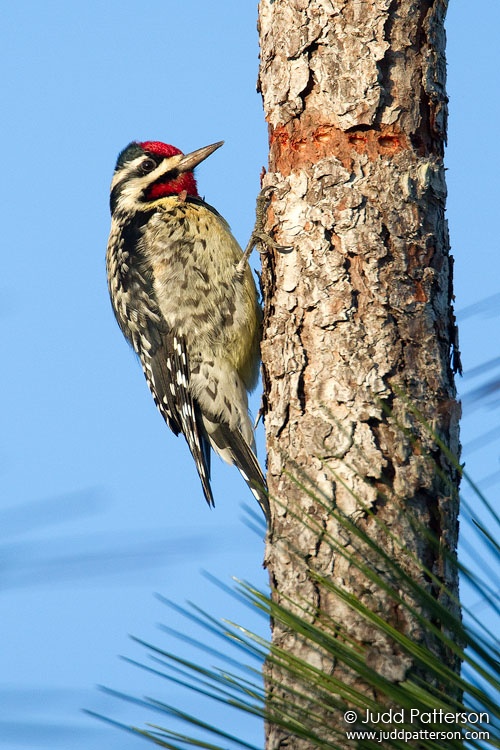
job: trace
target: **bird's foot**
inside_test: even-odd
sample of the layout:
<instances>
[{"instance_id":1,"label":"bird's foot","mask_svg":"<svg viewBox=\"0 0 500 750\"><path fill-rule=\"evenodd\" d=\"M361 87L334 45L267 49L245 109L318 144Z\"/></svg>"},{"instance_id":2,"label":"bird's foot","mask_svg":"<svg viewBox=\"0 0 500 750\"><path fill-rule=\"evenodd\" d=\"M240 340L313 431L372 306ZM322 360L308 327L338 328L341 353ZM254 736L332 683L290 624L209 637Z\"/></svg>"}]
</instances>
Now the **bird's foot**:
<instances>
[{"instance_id":1,"label":"bird's foot","mask_svg":"<svg viewBox=\"0 0 500 750\"><path fill-rule=\"evenodd\" d=\"M264 229L268 204L269 203L270 195L275 188L274 186L267 186L261 190L257 198L256 205L256 219L254 227L249 240L242 257L237 266L236 270L238 274L242 274L246 264L253 249L256 247L260 253L265 253L270 247L282 253L291 252L294 248L291 246L283 246L276 242Z\"/></svg>"}]
</instances>

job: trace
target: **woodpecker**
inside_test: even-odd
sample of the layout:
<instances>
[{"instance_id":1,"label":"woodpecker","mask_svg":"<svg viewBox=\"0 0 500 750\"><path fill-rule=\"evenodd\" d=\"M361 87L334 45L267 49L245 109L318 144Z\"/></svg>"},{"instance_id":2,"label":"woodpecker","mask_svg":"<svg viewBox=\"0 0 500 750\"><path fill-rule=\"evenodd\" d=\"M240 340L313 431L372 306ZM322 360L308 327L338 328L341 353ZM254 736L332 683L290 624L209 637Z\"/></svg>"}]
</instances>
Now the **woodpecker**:
<instances>
[{"instance_id":1,"label":"woodpecker","mask_svg":"<svg viewBox=\"0 0 500 750\"><path fill-rule=\"evenodd\" d=\"M262 314L251 270L241 249L222 216L199 196L193 169L224 143L218 142L187 154L175 147L157 141L131 142L119 155L111 184L110 206L112 219L106 257L108 286L113 309L122 332L138 356L155 402L163 418L175 435L183 434L194 459L207 504L214 505L210 479L211 448L226 462L237 466L268 519L269 509L265 480L256 456L253 430L248 411L247 393L255 387L258 376Z\"/></svg>"}]
</instances>

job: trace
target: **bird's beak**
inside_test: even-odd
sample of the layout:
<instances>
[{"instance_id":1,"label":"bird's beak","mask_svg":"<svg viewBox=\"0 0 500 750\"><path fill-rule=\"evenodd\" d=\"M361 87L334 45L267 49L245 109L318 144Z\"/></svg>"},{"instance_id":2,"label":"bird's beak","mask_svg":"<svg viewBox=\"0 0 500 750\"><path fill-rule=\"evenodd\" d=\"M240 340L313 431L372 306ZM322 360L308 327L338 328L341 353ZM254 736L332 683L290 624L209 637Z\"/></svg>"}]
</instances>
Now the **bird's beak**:
<instances>
[{"instance_id":1,"label":"bird's beak","mask_svg":"<svg viewBox=\"0 0 500 750\"><path fill-rule=\"evenodd\" d=\"M179 162L175 168L181 172L187 172L192 170L215 151L223 145L224 141L221 141L204 147L182 156Z\"/></svg>"}]
</instances>

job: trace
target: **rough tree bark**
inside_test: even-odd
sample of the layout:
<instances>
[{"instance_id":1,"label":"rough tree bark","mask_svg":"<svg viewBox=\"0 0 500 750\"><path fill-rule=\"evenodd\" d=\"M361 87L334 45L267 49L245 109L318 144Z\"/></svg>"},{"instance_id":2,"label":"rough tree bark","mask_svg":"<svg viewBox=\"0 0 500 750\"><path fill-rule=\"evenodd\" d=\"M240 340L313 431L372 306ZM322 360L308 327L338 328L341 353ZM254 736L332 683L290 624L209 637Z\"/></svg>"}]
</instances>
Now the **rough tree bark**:
<instances>
[{"instance_id":1,"label":"rough tree bark","mask_svg":"<svg viewBox=\"0 0 500 750\"><path fill-rule=\"evenodd\" d=\"M288 254L271 249L263 258L262 283L265 307L263 351L269 484L273 514L265 555L275 601L307 601L310 621L320 622L322 614L333 617L365 649L370 665L396 682L416 669L409 658L331 595L319 590L310 574L311 567L337 582L456 669L455 661L432 636L392 603L315 532L307 530L296 515L306 512L326 531L351 544L329 511L301 490L284 470L300 466L334 507L354 519L436 597L444 595L396 545L391 545L362 505L369 507L446 586L457 591L454 569L409 523L405 507L453 552L457 533L457 503L443 472L457 488L460 477L400 395L403 391L455 456L459 456L458 412L453 375L456 337L452 309L452 263L444 214L446 191L443 162L446 125L444 0L259 0L261 59L259 84L269 129L269 169L262 184L275 186L267 226L280 244L294 247ZM356 677L275 623L273 643L348 681ZM267 750L287 747L302 750L310 746L271 724L267 727ZM286 678L269 664L266 677L271 699L286 691ZM329 727L324 726L324 741L330 741Z\"/></svg>"}]
</instances>

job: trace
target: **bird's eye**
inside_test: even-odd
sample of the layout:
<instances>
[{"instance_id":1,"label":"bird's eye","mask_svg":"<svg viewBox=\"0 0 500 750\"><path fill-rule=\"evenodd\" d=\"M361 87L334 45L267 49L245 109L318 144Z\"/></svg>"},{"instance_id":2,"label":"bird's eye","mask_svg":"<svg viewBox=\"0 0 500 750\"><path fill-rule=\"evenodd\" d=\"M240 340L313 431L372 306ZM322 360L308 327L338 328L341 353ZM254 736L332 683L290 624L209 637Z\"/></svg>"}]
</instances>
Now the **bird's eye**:
<instances>
[{"instance_id":1,"label":"bird's eye","mask_svg":"<svg viewBox=\"0 0 500 750\"><path fill-rule=\"evenodd\" d=\"M141 170L145 173L150 172L155 169L157 165L155 161L151 158L147 159L141 163Z\"/></svg>"}]
</instances>

